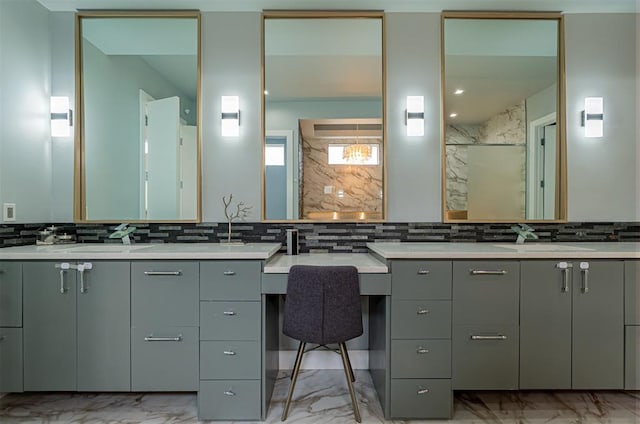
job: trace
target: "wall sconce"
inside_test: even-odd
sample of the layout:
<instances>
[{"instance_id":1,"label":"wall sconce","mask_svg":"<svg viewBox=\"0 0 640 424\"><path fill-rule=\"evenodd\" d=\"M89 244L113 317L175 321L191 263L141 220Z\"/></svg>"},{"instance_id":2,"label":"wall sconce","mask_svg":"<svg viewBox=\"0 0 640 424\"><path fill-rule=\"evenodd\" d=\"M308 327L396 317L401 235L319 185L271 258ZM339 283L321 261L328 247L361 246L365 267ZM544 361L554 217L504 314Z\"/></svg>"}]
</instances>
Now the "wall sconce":
<instances>
[{"instance_id":1,"label":"wall sconce","mask_svg":"<svg viewBox=\"0 0 640 424\"><path fill-rule=\"evenodd\" d=\"M585 108L582 112L581 120L581 124L585 129L585 137L594 138L603 137L603 97L585 97Z\"/></svg>"},{"instance_id":2,"label":"wall sconce","mask_svg":"<svg viewBox=\"0 0 640 424\"><path fill-rule=\"evenodd\" d=\"M226 136L235 137L239 136L240 115L239 104L239 96L221 96L221 135Z\"/></svg>"},{"instance_id":3,"label":"wall sconce","mask_svg":"<svg viewBox=\"0 0 640 424\"><path fill-rule=\"evenodd\" d=\"M424 96L407 96L406 101L405 123L407 127L407 136L424 136Z\"/></svg>"},{"instance_id":4,"label":"wall sconce","mask_svg":"<svg viewBox=\"0 0 640 424\"><path fill-rule=\"evenodd\" d=\"M71 109L69 107L69 98L65 96L51 96L50 101L51 137L69 137L71 133L71 128L73 124L73 117Z\"/></svg>"}]
</instances>

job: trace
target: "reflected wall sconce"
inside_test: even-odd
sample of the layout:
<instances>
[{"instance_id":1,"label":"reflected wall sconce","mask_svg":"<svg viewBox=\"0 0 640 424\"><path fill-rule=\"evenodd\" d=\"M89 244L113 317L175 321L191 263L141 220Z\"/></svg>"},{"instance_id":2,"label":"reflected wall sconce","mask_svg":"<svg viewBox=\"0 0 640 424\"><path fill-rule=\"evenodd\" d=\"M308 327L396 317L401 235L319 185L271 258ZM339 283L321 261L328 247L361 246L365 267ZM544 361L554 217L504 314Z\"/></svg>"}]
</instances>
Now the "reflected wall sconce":
<instances>
[{"instance_id":1,"label":"reflected wall sconce","mask_svg":"<svg viewBox=\"0 0 640 424\"><path fill-rule=\"evenodd\" d=\"M405 123L407 127L407 136L424 136L424 96L407 96L406 100Z\"/></svg>"},{"instance_id":2,"label":"reflected wall sconce","mask_svg":"<svg viewBox=\"0 0 640 424\"><path fill-rule=\"evenodd\" d=\"M72 111L69 107L69 97L63 96L51 96L50 101L51 137L69 137L71 134L71 128L73 124L73 116Z\"/></svg>"},{"instance_id":3,"label":"reflected wall sconce","mask_svg":"<svg viewBox=\"0 0 640 424\"><path fill-rule=\"evenodd\" d=\"M235 137L239 136L240 117L239 102L239 96L221 96L221 135L224 136Z\"/></svg>"},{"instance_id":4,"label":"reflected wall sconce","mask_svg":"<svg viewBox=\"0 0 640 424\"><path fill-rule=\"evenodd\" d=\"M590 138L596 138L603 137L603 97L585 97L585 108L582 112L581 117L581 124L585 129L585 137Z\"/></svg>"}]
</instances>

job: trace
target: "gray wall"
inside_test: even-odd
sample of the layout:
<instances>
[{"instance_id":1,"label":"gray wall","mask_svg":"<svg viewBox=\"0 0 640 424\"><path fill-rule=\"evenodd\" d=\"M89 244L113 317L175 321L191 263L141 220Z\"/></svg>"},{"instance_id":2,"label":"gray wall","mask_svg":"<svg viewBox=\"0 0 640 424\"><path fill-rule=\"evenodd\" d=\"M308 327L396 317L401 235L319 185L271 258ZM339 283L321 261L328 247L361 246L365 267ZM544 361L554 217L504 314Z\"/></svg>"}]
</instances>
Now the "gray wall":
<instances>
[{"instance_id":1,"label":"gray wall","mask_svg":"<svg viewBox=\"0 0 640 424\"><path fill-rule=\"evenodd\" d=\"M49 100L51 92L51 56L49 22L49 12L35 1L13 0L2 0L0 4L0 203L15 203L17 222L45 222L50 219L52 190L50 121L49 116Z\"/></svg>"},{"instance_id":2,"label":"gray wall","mask_svg":"<svg viewBox=\"0 0 640 424\"><path fill-rule=\"evenodd\" d=\"M568 177L568 208L570 221L619 221L632 220L637 217L638 189L636 185L635 166L636 149L639 143L636 132L637 113L635 96L637 80L636 67L636 56L638 48L635 43L635 16L631 14L588 14L582 15L566 15L565 21L566 65L566 98ZM600 96L604 98L604 138L584 138L584 129L580 125L580 113L584 108L584 98L590 96Z\"/></svg>"},{"instance_id":3,"label":"gray wall","mask_svg":"<svg viewBox=\"0 0 640 424\"><path fill-rule=\"evenodd\" d=\"M637 77L640 66L636 51L640 42L636 26L638 15L626 14L566 14L567 131L568 137L569 221L624 221L640 219L640 144L636 104L640 103ZM203 126L203 221L224 221L221 196L230 192L255 208L248 220L259 220L261 196L260 89L260 12L223 13L203 12ZM416 13L388 13L386 17L388 177L388 221L441 221L440 76L440 14ZM45 210L45 217L20 218L21 222L46 220L50 209L56 221L71 221L73 150L69 140L55 140L53 144L53 206L49 208L49 175L46 170L51 162L41 146L51 146L48 141L32 147L10 147L21 151L19 157L29 157L30 172L15 156L6 161L4 148L0 160L0 200L9 201L5 188L18 186L5 183L8 179L20 182L24 199L16 203L38 201L38 207L18 207L18 212ZM605 104L605 137L600 140L583 138L579 120L583 98L589 95L603 96ZM62 47L56 44L52 80L55 94L73 93L73 43L67 40ZM48 55L46 24L36 26L30 17L20 25L13 25L14 31L30 28L20 40L22 55L41 61ZM240 95L242 115L241 135L237 138L221 138L220 133L220 95ZM403 114L406 95L425 95L425 137L406 137ZM51 41L72 39L73 13L53 13ZM15 91L15 76L9 85L3 67L0 100L2 122L0 148L7 147L6 89ZM0 42L2 65L6 67L5 51L14 49L15 32L8 32L7 13L3 13ZM49 74L26 76L39 66L19 66L24 89L32 81L47 82ZM34 0L2 1L3 12L11 5L30 3L37 21L42 12ZM48 131L48 110L40 110L39 125ZM30 103L19 116L34 117ZM6 33L11 33L11 43L7 42ZM49 98L46 92L40 100ZM28 127L32 133L37 126Z\"/></svg>"},{"instance_id":4,"label":"gray wall","mask_svg":"<svg viewBox=\"0 0 640 424\"><path fill-rule=\"evenodd\" d=\"M635 220L640 222L640 119L638 119L638 113L640 113L640 52L639 54L640 46L640 0L636 0L637 4L637 8L636 9L639 13L636 14L636 74L635 78L636 86L636 160L635 168L636 176L636 183L635 189L636 197L635 201L636 203L636 211Z\"/></svg>"}]
</instances>

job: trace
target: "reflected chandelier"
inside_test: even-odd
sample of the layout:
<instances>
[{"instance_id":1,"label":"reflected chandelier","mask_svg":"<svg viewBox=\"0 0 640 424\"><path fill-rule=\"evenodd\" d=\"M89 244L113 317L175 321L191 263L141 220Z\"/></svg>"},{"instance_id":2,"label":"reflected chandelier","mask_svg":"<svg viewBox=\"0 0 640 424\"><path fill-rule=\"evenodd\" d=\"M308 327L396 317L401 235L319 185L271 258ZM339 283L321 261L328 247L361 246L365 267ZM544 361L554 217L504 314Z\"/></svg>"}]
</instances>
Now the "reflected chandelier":
<instances>
[{"instance_id":1,"label":"reflected chandelier","mask_svg":"<svg viewBox=\"0 0 640 424\"><path fill-rule=\"evenodd\" d=\"M347 163L352 164L362 164L366 162L371 159L372 155L372 149L370 145L366 144L351 144L344 147L343 154L343 158Z\"/></svg>"}]
</instances>

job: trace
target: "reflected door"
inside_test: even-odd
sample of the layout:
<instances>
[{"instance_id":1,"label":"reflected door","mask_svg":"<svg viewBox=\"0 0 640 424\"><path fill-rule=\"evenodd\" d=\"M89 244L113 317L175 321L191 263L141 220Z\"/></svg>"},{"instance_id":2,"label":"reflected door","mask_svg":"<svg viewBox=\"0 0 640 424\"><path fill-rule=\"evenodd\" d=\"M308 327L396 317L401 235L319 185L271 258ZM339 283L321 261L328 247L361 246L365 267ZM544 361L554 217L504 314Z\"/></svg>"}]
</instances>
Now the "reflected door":
<instances>
[{"instance_id":1,"label":"reflected door","mask_svg":"<svg viewBox=\"0 0 640 424\"><path fill-rule=\"evenodd\" d=\"M265 184L266 198L265 207L266 219L287 219L287 162L286 158L287 144L287 138L283 136L267 136L265 150Z\"/></svg>"},{"instance_id":2,"label":"reflected door","mask_svg":"<svg viewBox=\"0 0 640 424\"><path fill-rule=\"evenodd\" d=\"M180 124L179 117L179 97L174 97L147 102L147 118L146 122L148 149L147 158L147 191L146 195L147 201L147 218L152 220L175 219L178 215L179 185L180 181L178 169Z\"/></svg>"},{"instance_id":3,"label":"reflected door","mask_svg":"<svg viewBox=\"0 0 640 424\"><path fill-rule=\"evenodd\" d=\"M555 178L556 156L556 124L544 126L544 143L543 147L544 167L544 178L541 184L543 203L543 219L554 219L555 213L555 190L556 182Z\"/></svg>"}]
</instances>

